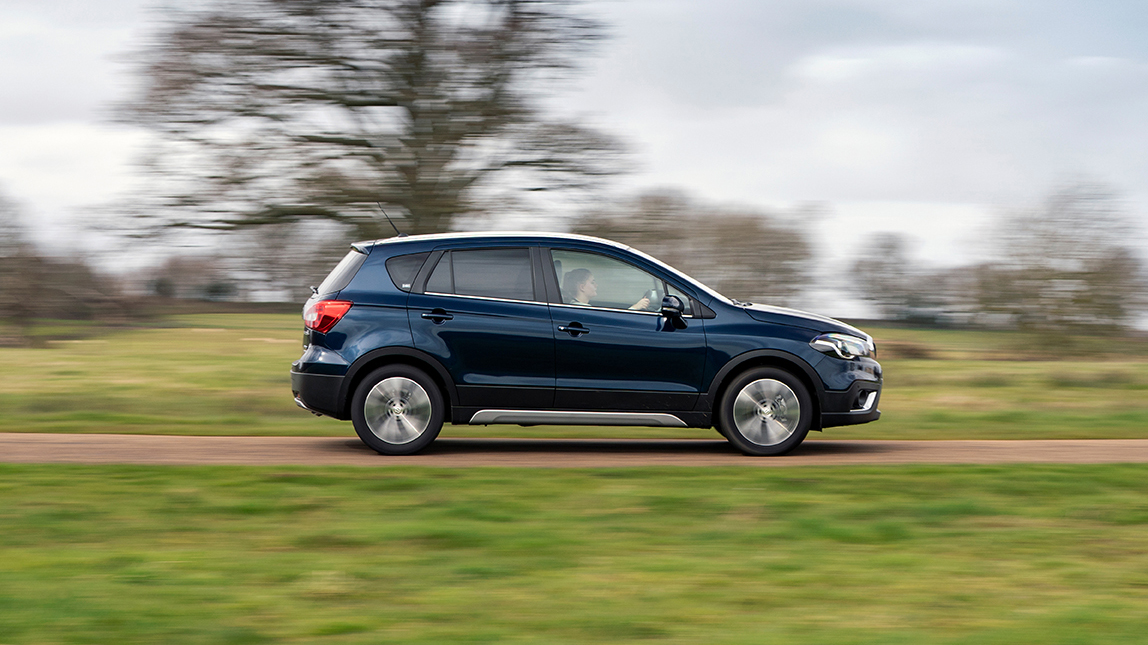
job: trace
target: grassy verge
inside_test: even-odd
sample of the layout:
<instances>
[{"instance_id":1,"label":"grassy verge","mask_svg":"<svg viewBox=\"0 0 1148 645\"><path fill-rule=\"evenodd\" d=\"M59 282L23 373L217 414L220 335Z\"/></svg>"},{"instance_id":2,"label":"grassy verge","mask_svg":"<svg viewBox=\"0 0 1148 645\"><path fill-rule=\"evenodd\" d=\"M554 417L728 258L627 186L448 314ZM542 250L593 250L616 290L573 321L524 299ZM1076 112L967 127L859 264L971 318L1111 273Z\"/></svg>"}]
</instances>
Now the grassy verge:
<instances>
[{"instance_id":1,"label":"grassy verge","mask_svg":"<svg viewBox=\"0 0 1148 645\"><path fill-rule=\"evenodd\" d=\"M1148 643L1148 552L1142 547L1148 516L1148 485L1144 466L913 467L775 470L622 469L613 471L104 467L0 465L0 643L251 643L292 641L324 643L459 642L617 643L637 640L684 643Z\"/></svg>"},{"instance_id":2,"label":"grassy verge","mask_svg":"<svg viewBox=\"0 0 1148 645\"><path fill-rule=\"evenodd\" d=\"M69 341L52 341L43 349L0 348L0 431L277 435L352 435L350 424L312 416L296 408L291 400L288 368L300 353L301 326L297 316L278 314L203 314L168 318L164 327L115 332ZM887 382L880 406L885 416L877 423L834 429L813 438L1142 438L1148 425L1148 360L1137 343L1120 343L1128 352L1065 360L1050 360L1025 348L1036 341L1012 333L875 329ZM712 430L447 426L443 436L596 437L716 437ZM1077 347L1097 348L1109 340L1087 338L1070 340ZM931 358L903 358L924 353Z\"/></svg>"}]
</instances>

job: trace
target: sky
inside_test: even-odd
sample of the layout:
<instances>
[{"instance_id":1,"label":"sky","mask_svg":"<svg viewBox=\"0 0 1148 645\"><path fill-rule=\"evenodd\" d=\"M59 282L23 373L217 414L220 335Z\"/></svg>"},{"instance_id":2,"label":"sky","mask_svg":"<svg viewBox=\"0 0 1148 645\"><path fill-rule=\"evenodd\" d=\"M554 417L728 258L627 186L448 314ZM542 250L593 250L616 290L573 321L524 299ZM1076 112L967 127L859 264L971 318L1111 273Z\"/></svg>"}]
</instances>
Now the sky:
<instances>
[{"instance_id":1,"label":"sky","mask_svg":"<svg viewBox=\"0 0 1148 645\"><path fill-rule=\"evenodd\" d=\"M722 204L788 210L812 204L821 215L811 228L833 271L842 270L872 233L887 231L905 234L920 261L950 266L976 260L984 250L989 224L1002 213L1035 205L1059 185L1082 178L1107 183L1120 194L1139 229L1133 243L1148 258L1148 8L1142 0L596 0L587 9L608 24L610 34L572 87L554 103L625 140L633 151L636 171L621 182L628 191L668 186ZM82 245L76 223L94 206L121 197L138 180L133 166L147 135L110 121L111 106L132 92L131 58L156 18L156 2L141 0L0 0L0 188L22 205L43 240Z\"/></svg>"}]
</instances>

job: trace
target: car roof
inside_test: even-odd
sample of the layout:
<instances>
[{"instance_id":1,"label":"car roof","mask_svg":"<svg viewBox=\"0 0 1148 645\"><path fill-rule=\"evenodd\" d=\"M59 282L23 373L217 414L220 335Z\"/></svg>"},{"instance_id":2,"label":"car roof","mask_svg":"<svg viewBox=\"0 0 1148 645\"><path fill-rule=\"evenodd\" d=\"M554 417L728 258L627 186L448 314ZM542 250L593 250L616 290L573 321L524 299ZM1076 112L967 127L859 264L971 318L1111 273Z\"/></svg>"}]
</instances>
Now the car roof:
<instances>
[{"instance_id":1,"label":"car roof","mask_svg":"<svg viewBox=\"0 0 1148 645\"><path fill-rule=\"evenodd\" d=\"M362 248L381 245L460 240L472 240L479 241L486 240L497 241L501 240L558 241L581 241L601 244L624 250L635 251L631 247L614 241L580 234L528 231L487 231L485 232L460 232L396 236L387 238L358 242L353 245Z\"/></svg>"},{"instance_id":2,"label":"car roof","mask_svg":"<svg viewBox=\"0 0 1148 645\"><path fill-rule=\"evenodd\" d=\"M488 241L512 241L516 243L545 243L549 241L570 241L610 247L614 249L626 251L671 274L676 275L699 292L709 294L712 298L727 299L701 282L664 263L656 258L630 246L607 239L578 234L532 231L486 231L484 232L460 232L412 235L403 235L355 243L353 247L365 253L370 253L373 247L392 247L391 252L383 251L386 256L404 252L400 249L409 244L421 249L430 250L435 242L446 242L459 240Z\"/></svg>"}]
</instances>

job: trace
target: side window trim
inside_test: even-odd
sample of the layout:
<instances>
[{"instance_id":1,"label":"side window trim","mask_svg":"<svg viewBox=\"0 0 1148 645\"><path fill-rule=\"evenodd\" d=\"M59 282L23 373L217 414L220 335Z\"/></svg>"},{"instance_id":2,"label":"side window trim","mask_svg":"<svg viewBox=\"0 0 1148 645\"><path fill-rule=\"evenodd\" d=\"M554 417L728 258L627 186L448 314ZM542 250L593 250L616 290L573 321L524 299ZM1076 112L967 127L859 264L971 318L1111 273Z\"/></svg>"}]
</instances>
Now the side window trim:
<instances>
[{"instance_id":1,"label":"side window trim","mask_svg":"<svg viewBox=\"0 0 1148 645\"><path fill-rule=\"evenodd\" d=\"M545 292L546 302L550 304L562 304L561 299L560 290L552 253L552 247L541 248L541 255L543 267L542 269L545 285Z\"/></svg>"},{"instance_id":2,"label":"side window trim","mask_svg":"<svg viewBox=\"0 0 1148 645\"><path fill-rule=\"evenodd\" d=\"M425 292L425 285L434 269L436 268L441 257L445 252L442 250L434 250L425 262L417 275L412 286L411 293L421 294Z\"/></svg>"},{"instance_id":3,"label":"side window trim","mask_svg":"<svg viewBox=\"0 0 1148 645\"><path fill-rule=\"evenodd\" d=\"M449 290L447 293L437 292L428 292L435 293L439 295L460 295L456 293L453 265L453 255L451 251L445 251L440 259L438 264L445 264L447 277L449 280ZM437 264L434 269L428 276L428 284L430 278L438 268Z\"/></svg>"},{"instance_id":4,"label":"side window trim","mask_svg":"<svg viewBox=\"0 0 1148 645\"><path fill-rule=\"evenodd\" d=\"M545 304L549 302L549 291L545 276L545 272L543 268L545 255L539 246L529 246L532 263L532 281L534 288L534 301L540 302Z\"/></svg>"}]
</instances>

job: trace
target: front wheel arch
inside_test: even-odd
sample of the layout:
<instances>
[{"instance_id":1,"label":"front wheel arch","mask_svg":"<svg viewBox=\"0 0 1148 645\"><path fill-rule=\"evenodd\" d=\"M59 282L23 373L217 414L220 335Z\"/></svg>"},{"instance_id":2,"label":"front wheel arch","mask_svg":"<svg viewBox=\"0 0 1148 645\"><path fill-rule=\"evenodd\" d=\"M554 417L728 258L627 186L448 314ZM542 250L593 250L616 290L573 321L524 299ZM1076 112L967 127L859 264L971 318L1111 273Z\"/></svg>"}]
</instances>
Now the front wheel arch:
<instances>
[{"instance_id":1,"label":"front wheel arch","mask_svg":"<svg viewBox=\"0 0 1148 645\"><path fill-rule=\"evenodd\" d=\"M824 387L812 367L794 355L770 352L741 357L741 360L733 359L722 369L714 380L714 384L711 388L709 399L711 404L710 417L716 429L718 421L718 414L722 400L731 383L747 371L759 368L774 368L782 370L801 380L808 390L812 400L813 414L809 430L822 431L821 412L822 408L821 401L824 394Z\"/></svg>"}]
</instances>

